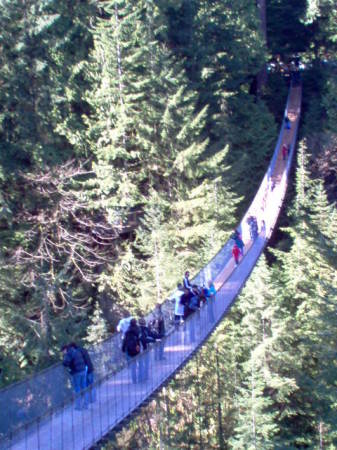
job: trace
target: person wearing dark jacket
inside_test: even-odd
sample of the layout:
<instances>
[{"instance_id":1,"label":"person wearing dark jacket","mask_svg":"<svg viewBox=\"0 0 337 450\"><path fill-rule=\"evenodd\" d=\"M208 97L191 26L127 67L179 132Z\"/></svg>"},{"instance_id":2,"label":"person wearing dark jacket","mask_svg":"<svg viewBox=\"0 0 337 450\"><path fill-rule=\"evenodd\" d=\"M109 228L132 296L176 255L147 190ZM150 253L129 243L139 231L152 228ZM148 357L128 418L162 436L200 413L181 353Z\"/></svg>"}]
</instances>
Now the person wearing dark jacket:
<instances>
[{"instance_id":1,"label":"person wearing dark jacket","mask_svg":"<svg viewBox=\"0 0 337 450\"><path fill-rule=\"evenodd\" d=\"M192 290L192 286L189 279L190 274L189 271L186 271L184 275L183 282L183 287L188 290L190 291Z\"/></svg>"},{"instance_id":2,"label":"person wearing dark jacket","mask_svg":"<svg viewBox=\"0 0 337 450\"><path fill-rule=\"evenodd\" d=\"M140 340L144 354L140 359L139 364L140 362L139 369L139 381L144 382L148 380L149 372L150 354L146 351L148 348L148 344L156 342L156 340L159 340L159 335L151 330L146 324L144 317L139 320L140 330Z\"/></svg>"},{"instance_id":3,"label":"person wearing dark jacket","mask_svg":"<svg viewBox=\"0 0 337 450\"><path fill-rule=\"evenodd\" d=\"M258 227L257 220L255 216L250 215L247 220L247 222L249 225L250 234L251 240L255 240L257 238L258 234Z\"/></svg>"},{"instance_id":4,"label":"person wearing dark jacket","mask_svg":"<svg viewBox=\"0 0 337 450\"><path fill-rule=\"evenodd\" d=\"M81 347L74 343L71 343L70 345L80 350L84 359L86 366L86 388L92 387L88 390L89 394L89 399L92 404L95 400L95 392L93 387L92 386L94 382L94 367L92 361L88 352L85 348Z\"/></svg>"},{"instance_id":5,"label":"person wearing dark jacket","mask_svg":"<svg viewBox=\"0 0 337 450\"><path fill-rule=\"evenodd\" d=\"M155 332L150 330L150 329L146 324L145 318L141 318L139 321L140 337L140 341L144 352L147 348L149 343L153 343L157 340L160 339L159 335Z\"/></svg>"},{"instance_id":6,"label":"person wearing dark jacket","mask_svg":"<svg viewBox=\"0 0 337 450\"><path fill-rule=\"evenodd\" d=\"M140 331L136 319L131 319L129 327L125 335L122 346L122 350L126 355L126 357L130 364L131 370L131 375L133 383L137 383L137 369L138 361L132 361L132 359L140 353Z\"/></svg>"},{"instance_id":7,"label":"person wearing dark jacket","mask_svg":"<svg viewBox=\"0 0 337 450\"><path fill-rule=\"evenodd\" d=\"M71 345L65 345L61 350L63 353L63 365L68 368L70 374L72 378L72 382L73 386L76 396L75 409L79 410L87 407L87 401L86 396L80 395L82 391L86 389L86 364L83 356L80 350L76 348Z\"/></svg>"},{"instance_id":8,"label":"person wearing dark jacket","mask_svg":"<svg viewBox=\"0 0 337 450\"><path fill-rule=\"evenodd\" d=\"M284 120L285 124L285 128L288 130L292 129L291 128L291 125L290 120L288 116L289 115L286 115Z\"/></svg>"},{"instance_id":9,"label":"person wearing dark jacket","mask_svg":"<svg viewBox=\"0 0 337 450\"><path fill-rule=\"evenodd\" d=\"M164 338L166 334L165 321L164 316L162 310L162 305L158 303L156 306L155 315L154 319L152 323L152 326L154 330L158 335L161 340L160 344L157 345L155 349L155 359L158 360L164 360L166 359L164 355L164 347L165 343Z\"/></svg>"},{"instance_id":10,"label":"person wearing dark jacket","mask_svg":"<svg viewBox=\"0 0 337 450\"><path fill-rule=\"evenodd\" d=\"M184 309L184 320L188 319L187 318L191 313L192 312L189 307L190 300L192 296L191 292L187 289L185 287L184 292L180 299L180 303L183 305Z\"/></svg>"}]
</instances>

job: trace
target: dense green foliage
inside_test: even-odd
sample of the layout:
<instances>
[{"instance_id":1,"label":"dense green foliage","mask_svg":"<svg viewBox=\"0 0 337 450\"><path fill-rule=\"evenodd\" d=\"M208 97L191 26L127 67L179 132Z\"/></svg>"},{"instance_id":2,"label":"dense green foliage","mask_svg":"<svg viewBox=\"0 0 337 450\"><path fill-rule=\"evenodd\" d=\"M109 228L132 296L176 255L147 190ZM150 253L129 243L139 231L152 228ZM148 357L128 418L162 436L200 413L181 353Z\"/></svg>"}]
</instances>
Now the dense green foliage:
<instances>
[{"instance_id":1,"label":"dense green foliage","mask_svg":"<svg viewBox=\"0 0 337 450\"><path fill-rule=\"evenodd\" d=\"M260 262L233 310L209 343L142 414L143 428L132 423L105 448L204 448L239 449L336 448L336 394L336 182L336 1L332 0L267 0L267 47L260 26L258 9L252 0L104 0L2 0L0 14L0 84L0 350L3 386L56 361L60 345L77 339L91 344L105 338L123 314L145 312L164 299L188 266L192 273L212 257L226 240L259 183L274 145L288 86L278 73L271 75L265 88L256 97L256 79L269 58L289 62L298 52L306 65L301 140L294 183L275 248Z\"/></svg>"},{"instance_id":2,"label":"dense green foliage","mask_svg":"<svg viewBox=\"0 0 337 450\"><path fill-rule=\"evenodd\" d=\"M296 177L296 193L288 210L287 251L273 249L277 261L271 267L262 258L232 310L215 334L194 359L145 410L137 420L142 420L143 428L133 424L101 447L105 449L130 448L194 448L249 449L335 448L337 443L336 424L336 376L337 372L336 329L337 325L336 304L336 207L328 202L323 182L311 173L307 146L302 142L299 150ZM151 423L145 420L151 415Z\"/></svg>"},{"instance_id":3,"label":"dense green foliage","mask_svg":"<svg viewBox=\"0 0 337 450\"><path fill-rule=\"evenodd\" d=\"M27 2L3 2L1 17L3 29L1 132L1 251L0 284L2 312L1 327L1 350L4 361L4 383L49 364L57 355L60 344L75 339L93 342L113 329L119 317L127 311L135 313L148 310L168 294L187 266L193 271L214 255L231 231L244 204L243 198L251 173L257 174L256 186L276 135L273 117L263 103L249 94L250 84L265 60L265 48L260 36L255 7L247 0L241 0L234 9L230 3L130 1L80 2L56 2L31 0ZM254 157L254 165L248 164L250 152Z\"/></svg>"}]
</instances>

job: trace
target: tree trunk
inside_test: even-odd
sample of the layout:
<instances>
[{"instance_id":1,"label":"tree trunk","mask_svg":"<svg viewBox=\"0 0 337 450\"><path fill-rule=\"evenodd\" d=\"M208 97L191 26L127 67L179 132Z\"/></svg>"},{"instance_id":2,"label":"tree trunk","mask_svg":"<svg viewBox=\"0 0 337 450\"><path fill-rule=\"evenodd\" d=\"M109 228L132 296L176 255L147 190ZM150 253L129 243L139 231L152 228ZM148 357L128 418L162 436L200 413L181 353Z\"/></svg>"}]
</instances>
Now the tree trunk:
<instances>
[{"instance_id":1,"label":"tree trunk","mask_svg":"<svg viewBox=\"0 0 337 450\"><path fill-rule=\"evenodd\" d=\"M266 0L257 0L257 6L259 10L260 24L260 28L266 45L267 47L267 25L266 4ZM267 69L265 64L264 66L257 75L256 80L256 91L257 97L259 97L267 83Z\"/></svg>"},{"instance_id":2,"label":"tree trunk","mask_svg":"<svg viewBox=\"0 0 337 450\"><path fill-rule=\"evenodd\" d=\"M41 295L42 303L40 314L40 325L42 346L43 352L42 357L45 361L49 361L50 356L49 351L51 339L50 312L50 302L49 297L51 294L50 290L51 288L47 286L46 280L41 280L40 285L42 290L38 290L37 295Z\"/></svg>"},{"instance_id":3,"label":"tree trunk","mask_svg":"<svg viewBox=\"0 0 337 450\"><path fill-rule=\"evenodd\" d=\"M224 443L224 438L222 424L222 419L221 398L220 377L219 359L218 350L216 350L216 362L217 384L217 395L218 399L217 403L218 421L218 439L219 449L223 449L225 448Z\"/></svg>"}]
</instances>

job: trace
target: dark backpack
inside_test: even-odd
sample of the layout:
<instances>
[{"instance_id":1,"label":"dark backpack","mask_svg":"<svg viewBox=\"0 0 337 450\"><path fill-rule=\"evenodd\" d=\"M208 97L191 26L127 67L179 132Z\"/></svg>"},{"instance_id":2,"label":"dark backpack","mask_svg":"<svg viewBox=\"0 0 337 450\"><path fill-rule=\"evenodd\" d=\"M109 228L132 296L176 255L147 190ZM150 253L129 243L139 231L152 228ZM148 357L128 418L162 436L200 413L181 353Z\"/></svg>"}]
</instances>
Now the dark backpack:
<instances>
[{"instance_id":1,"label":"dark backpack","mask_svg":"<svg viewBox=\"0 0 337 450\"><path fill-rule=\"evenodd\" d=\"M125 336L125 341L126 339L125 345L125 349L128 355L131 356L136 356L140 351L140 344L138 336L135 333L131 332L127 332Z\"/></svg>"},{"instance_id":2,"label":"dark backpack","mask_svg":"<svg viewBox=\"0 0 337 450\"><path fill-rule=\"evenodd\" d=\"M69 367L71 375L72 374L78 373L84 371L86 366L85 361L81 352L78 348L70 347L67 352L66 356L64 357L63 364L64 366Z\"/></svg>"}]
</instances>

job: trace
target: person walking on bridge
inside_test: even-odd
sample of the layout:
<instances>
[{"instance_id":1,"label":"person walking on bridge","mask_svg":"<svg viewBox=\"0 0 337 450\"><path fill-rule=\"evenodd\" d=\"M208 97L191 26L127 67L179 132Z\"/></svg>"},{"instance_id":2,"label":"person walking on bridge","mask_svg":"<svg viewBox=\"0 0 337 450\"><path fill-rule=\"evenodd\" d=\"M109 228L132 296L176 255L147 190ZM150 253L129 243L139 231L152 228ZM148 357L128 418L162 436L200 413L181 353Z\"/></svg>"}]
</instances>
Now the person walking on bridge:
<instances>
[{"instance_id":1,"label":"person walking on bridge","mask_svg":"<svg viewBox=\"0 0 337 450\"><path fill-rule=\"evenodd\" d=\"M87 376L86 369L86 364L83 356L80 350L76 348L71 345L66 345L61 348L63 355L63 365L68 368L69 371L72 378L72 383L76 396L75 409L78 410L85 409L88 407L87 403L87 399L85 395L81 394L83 390L85 390L87 386L86 377Z\"/></svg>"},{"instance_id":2,"label":"person walking on bridge","mask_svg":"<svg viewBox=\"0 0 337 450\"><path fill-rule=\"evenodd\" d=\"M90 403L94 403L96 398L95 397L95 391L93 387L94 381L94 367L88 351L83 347L79 346L75 343L71 343L70 346L71 346L76 349L76 348L79 349L84 359L86 366L86 389L90 388L88 391L88 395Z\"/></svg>"},{"instance_id":3,"label":"person walking on bridge","mask_svg":"<svg viewBox=\"0 0 337 450\"><path fill-rule=\"evenodd\" d=\"M184 289L182 284L180 283L179 283L176 290L168 299L169 300L174 300L175 304L174 311L174 319L176 327L182 322L183 322L184 316L184 306L181 302L181 298L184 293Z\"/></svg>"},{"instance_id":4,"label":"person walking on bridge","mask_svg":"<svg viewBox=\"0 0 337 450\"><path fill-rule=\"evenodd\" d=\"M154 332L147 326L145 318L140 318L139 325L140 335L139 335L142 348L142 352L143 354L139 361L139 373L138 382L146 382L149 377L149 370L151 354L147 351L148 345L155 342L161 340L158 334Z\"/></svg>"},{"instance_id":5,"label":"person walking on bridge","mask_svg":"<svg viewBox=\"0 0 337 450\"><path fill-rule=\"evenodd\" d=\"M232 254L234 258L235 264L237 267L239 263L239 259L240 251L237 245L238 244L235 244L232 249Z\"/></svg>"},{"instance_id":6,"label":"person walking on bridge","mask_svg":"<svg viewBox=\"0 0 337 450\"><path fill-rule=\"evenodd\" d=\"M241 255L243 256L244 252L244 243L241 236L240 232L237 230L236 229L232 237L234 239L235 243L239 249Z\"/></svg>"},{"instance_id":7,"label":"person walking on bridge","mask_svg":"<svg viewBox=\"0 0 337 450\"><path fill-rule=\"evenodd\" d=\"M154 330L158 335L161 340L160 344L156 346L155 351L155 359L158 360L165 360L164 351L165 339L164 339L166 334L165 321L164 315L162 311L162 306L159 302L156 306L154 319L152 323L152 326Z\"/></svg>"},{"instance_id":8,"label":"person walking on bridge","mask_svg":"<svg viewBox=\"0 0 337 450\"><path fill-rule=\"evenodd\" d=\"M285 144L283 144L282 149L282 156L284 162L287 159L288 155L288 146Z\"/></svg>"},{"instance_id":9,"label":"person walking on bridge","mask_svg":"<svg viewBox=\"0 0 337 450\"><path fill-rule=\"evenodd\" d=\"M131 365L131 373L132 381L135 385L137 382L137 367L138 361L132 361L132 359L136 357L140 352L141 347L140 344L140 331L136 319L133 318L130 322L130 325L126 333L123 341L122 350L126 355L127 359Z\"/></svg>"},{"instance_id":10,"label":"person walking on bridge","mask_svg":"<svg viewBox=\"0 0 337 450\"><path fill-rule=\"evenodd\" d=\"M250 236L253 241L257 238L258 234L258 226L256 217L252 215L250 215L247 220L248 225L249 223ZM272 185L272 189L273 191L273 187Z\"/></svg>"},{"instance_id":11,"label":"person walking on bridge","mask_svg":"<svg viewBox=\"0 0 337 450\"><path fill-rule=\"evenodd\" d=\"M288 116L289 115L286 115L284 120L285 122L285 126L287 130L290 130L291 129L291 125L290 120Z\"/></svg>"}]
</instances>

